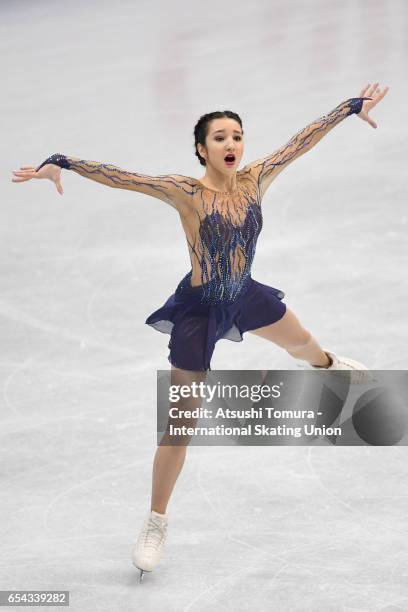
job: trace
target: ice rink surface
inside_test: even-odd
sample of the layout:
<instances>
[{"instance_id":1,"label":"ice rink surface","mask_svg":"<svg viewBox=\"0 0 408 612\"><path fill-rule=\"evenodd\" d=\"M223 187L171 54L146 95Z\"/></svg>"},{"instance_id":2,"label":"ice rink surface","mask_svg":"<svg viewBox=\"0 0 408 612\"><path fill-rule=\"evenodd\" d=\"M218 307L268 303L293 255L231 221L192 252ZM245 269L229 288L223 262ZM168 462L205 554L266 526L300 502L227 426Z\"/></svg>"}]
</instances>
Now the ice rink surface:
<instances>
[{"instance_id":1,"label":"ice rink surface","mask_svg":"<svg viewBox=\"0 0 408 612\"><path fill-rule=\"evenodd\" d=\"M36 165L55 152L108 163L150 175L174 173L203 178L204 170L193 153L193 127L202 113L230 109L241 115L245 134L244 164L274 151L301 129L374 81L391 90L372 113L378 130L351 115L312 149L289 166L270 187L262 203L264 222L252 271L254 279L284 290L285 302L324 347L364 362L370 369L406 369L408 355L407 290L407 62L408 2L401 0L209 2L90 1L68 2L5 0L0 4L1 58L3 77L1 171L1 424L0 589L69 589L72 611L232 611L391 612L408 610L407 452L405 447L191 447L169 505L169 534L162 562L140 585L131 558L132 545L149 508L152 463L156 446L156 370L168 368L168 337L143 324L148 315L161 306L190 268L186 242L176 210L161 201L132 191L115 190L63 170L63 197L50 181L11 182L11 171L25 165ZM297 369L294 358L272 343L248 333L242 343L219 341L212 362L212 369Z\"/></svg>"}]
</instances>

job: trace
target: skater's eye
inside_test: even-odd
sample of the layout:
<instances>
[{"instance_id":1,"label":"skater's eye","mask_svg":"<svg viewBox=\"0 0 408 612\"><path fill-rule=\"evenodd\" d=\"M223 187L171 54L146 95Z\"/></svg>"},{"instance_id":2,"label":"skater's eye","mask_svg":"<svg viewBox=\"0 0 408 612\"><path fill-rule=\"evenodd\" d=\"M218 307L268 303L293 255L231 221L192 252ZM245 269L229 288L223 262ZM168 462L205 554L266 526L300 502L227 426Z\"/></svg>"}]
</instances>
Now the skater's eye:
<instances>
[{"instance_id":1,"label":"skater's eye","mask_svg":"<svg viewBox=\"0 0 408 612\"><path fill-rule=\"evenodd\" d=\"M237 136L236 135L235 140L242 140L241 136ZM219 141L223 140L223 138L221 137L216 137L216 140Z\"/></svg>"}]
</instances>

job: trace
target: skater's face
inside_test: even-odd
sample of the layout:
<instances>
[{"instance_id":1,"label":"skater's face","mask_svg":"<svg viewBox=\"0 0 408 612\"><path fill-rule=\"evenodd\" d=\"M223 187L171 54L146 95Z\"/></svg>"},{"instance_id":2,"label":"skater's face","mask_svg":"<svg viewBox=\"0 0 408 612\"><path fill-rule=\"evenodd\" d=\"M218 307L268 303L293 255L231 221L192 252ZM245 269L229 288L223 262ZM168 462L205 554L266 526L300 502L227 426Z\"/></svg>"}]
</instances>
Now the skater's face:
<instances>
[{"instance_id":1,"label":"skater's face","mask_svg":"<svg viewBox=\"0 0 408 612\"><path fill-rule=\"evenodd\" d=\"M198 146L198 150L200 154L206 161L206 166L212 166L217 170L228 175L232 174L237 171L243 154L243 132L241 126L235 119L229 118L218 118L213 120L207 125L206 147L200 144ZM234 159L231 164L226 157L233 154Z\"/></svg>"}]
</instances>

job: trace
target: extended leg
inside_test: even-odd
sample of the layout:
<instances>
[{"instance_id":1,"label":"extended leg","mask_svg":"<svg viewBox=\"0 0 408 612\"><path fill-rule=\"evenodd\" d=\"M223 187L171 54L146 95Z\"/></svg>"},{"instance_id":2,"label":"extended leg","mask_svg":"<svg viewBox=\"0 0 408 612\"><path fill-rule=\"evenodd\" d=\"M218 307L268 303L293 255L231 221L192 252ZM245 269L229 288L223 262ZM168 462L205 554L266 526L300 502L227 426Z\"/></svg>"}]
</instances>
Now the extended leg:
<instances>
[{"instance_id":1,"label":"extended leg","mask_svg":"<svg viewBox=\"0 0 408 612\"><path fill-rule=\"evenodd\" d=\"M301 324L293 312L288 307L283 317L278 321L269 325L250 331L254 334L267 339L282 347L290 354L295 357L308 362L312 365L323 367L327 367L331 365L331 360L321 347L317 341Z\"/></svg>"},{"instance_id":2,"label":"extended leg","mask_svg":"<svg viewBox=\"0 0 408 612\"><path fill-rule=\"evenodd\" d=\"M133 563L140 571L140 580L142 580L144 573L153 571L162 555L167 535L168 519L166 511L167 505L176 481L184 463L186 451L186 445L191 441L189 437L173 440L167 432L171 420L169 415L167 427L155 455L153 467L152 492L151 509L142 527L133 552ZM172 366L171 373L171 385L189 385L193 382L201 382L206 378L206 371L192 371L179 369ZM201 406L201 398L183 398L176 402L171 401L171 407L179 410L184 409L193 409ZM195 426L198 419L182 419L180 413L180 425Z\"/></svg>"},{"instance_id":3,"label":"extended leg","mask_svg":"<svg viewBox=\"0 0 408 612\"><path fill-rule=\"evenodd\" d=\"M265 338L286 349L288 353L295 357L308 362L311 366L319 368L330 368L330 370L341 371L343 377L348 383L365 384L368 382L377 382L375 376L372 376L367 367L362 363L348 357L342 357L336 354L332 350L327 352L323 350L313 336L305 329L301 325L297 318L288 307L282 319L272 324L250 331L255 334Z\"/></svg>"}]
</instances>

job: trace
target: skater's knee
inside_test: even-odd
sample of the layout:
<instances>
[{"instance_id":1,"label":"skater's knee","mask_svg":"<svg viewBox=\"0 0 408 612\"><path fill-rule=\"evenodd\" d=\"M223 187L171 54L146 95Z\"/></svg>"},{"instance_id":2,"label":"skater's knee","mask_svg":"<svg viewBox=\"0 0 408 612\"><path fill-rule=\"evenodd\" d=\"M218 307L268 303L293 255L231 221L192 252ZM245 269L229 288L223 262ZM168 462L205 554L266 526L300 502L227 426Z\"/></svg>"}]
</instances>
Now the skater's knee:
<instances>
[{"instance_id":1,"label":"skater's knee","mask_svg":"<svg viewBox=\"0 0 408 612\"><path fill-rule=\"evenodd\" d=\"M174 461L179 462L185 455L187 447L191 441L192 436L182 435L175 435L172 431L172 434L168 425L158 445L158 453L161 446L166 448L166 453L165 457L166 459L166 463L170 464Z\"/></svg>"}]
</instances>

